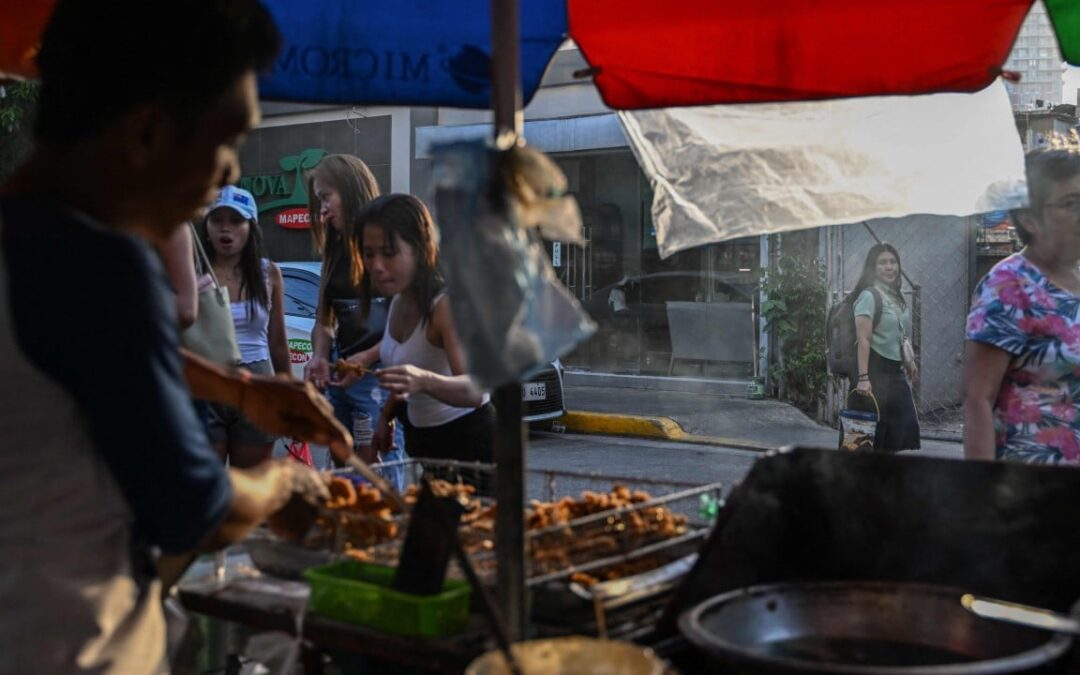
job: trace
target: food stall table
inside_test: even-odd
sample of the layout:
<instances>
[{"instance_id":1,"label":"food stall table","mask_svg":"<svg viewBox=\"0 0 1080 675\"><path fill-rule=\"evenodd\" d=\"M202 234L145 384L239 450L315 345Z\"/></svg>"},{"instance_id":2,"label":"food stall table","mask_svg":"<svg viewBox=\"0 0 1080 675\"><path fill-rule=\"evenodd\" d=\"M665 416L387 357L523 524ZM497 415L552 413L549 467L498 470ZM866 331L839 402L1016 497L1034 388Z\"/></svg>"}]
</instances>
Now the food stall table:
<instances>
[{"instance_id":1,"label":"food stall table","mask_svg":"<svg viewBox=\"0 0 1080 675\"><path fill-rule=\"evenodd\" d=\"M305 673L321 673L322 653L340 651L401 665L421 668L436 672L459 673L475 658L486 650L485 641L488 634L481 616L473 615L465 631L452 637L434 638L395 635L306 613L309 591L307 582L287 580L263 575L246 575L242 556L230 556L230 570L237 570L221 582L215 577L189 575L177 588L178 598L187 610L216 619L241 625L258 632L275 631L294 638L302 636Z\"/></svg>"}]
</instances>

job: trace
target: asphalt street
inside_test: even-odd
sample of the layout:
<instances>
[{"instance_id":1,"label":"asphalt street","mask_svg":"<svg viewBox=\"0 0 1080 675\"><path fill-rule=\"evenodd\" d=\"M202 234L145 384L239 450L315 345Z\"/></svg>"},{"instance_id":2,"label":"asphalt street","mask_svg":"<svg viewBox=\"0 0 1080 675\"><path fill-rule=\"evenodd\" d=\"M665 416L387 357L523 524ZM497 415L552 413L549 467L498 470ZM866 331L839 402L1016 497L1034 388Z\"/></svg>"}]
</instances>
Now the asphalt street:
<instances>
[{"instance_id":1,"label":"asphalt street","mask_svg":"<svg viewBox=\"0 0 1080 675\"><path fill-rule=\"evenodd\" d=\"M735 449L642 439L598 436L544 433L530 433L527 460L527 471L564 471L616 477L636 478L694 484L723 482L725 493L745 476L760 453ZM530 480L530 493L534 493L534 481Z\"/></svg>"}]
</instances>

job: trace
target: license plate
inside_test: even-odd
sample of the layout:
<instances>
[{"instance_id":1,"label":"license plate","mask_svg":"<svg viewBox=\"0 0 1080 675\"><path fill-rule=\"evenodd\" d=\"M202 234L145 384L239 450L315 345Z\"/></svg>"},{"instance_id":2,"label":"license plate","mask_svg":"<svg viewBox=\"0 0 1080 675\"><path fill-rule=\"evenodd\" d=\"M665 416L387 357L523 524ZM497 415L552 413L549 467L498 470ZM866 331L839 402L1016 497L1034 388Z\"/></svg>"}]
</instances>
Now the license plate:
<instances>
[{"instance_id":1,"label":"license plate","mask_svg":"<svg viewBox=\"0 0 1080 675\"><path fill-rule=\"evenodd\" d=\"M522 401L540 401L545 400L547 396L546 389L546 383L527 383L522 385Z\"/></svg>"}]
</instances>

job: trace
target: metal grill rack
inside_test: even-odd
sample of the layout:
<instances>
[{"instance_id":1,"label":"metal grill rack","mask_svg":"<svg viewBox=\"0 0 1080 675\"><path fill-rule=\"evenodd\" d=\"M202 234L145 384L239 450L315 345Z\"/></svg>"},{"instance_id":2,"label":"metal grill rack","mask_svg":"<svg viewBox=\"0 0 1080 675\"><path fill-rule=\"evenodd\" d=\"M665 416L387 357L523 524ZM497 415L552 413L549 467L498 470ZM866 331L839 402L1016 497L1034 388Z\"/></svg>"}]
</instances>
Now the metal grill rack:
<instances>
[{"instance_id":1,"label":"metal grill rack","mask_svg":"<svg viewBox=\"0 0 1080 675\"><path fill-rule=\"evenodd\" d=\"M525 549L539 554L527 556L527 584L532 587L570 578L576 573L598 572L653 555L659 566L682 556L708 535L713 521L707 506L721 502L722 483L697 484L624 475L529 468L526 472L526 494L531 501L555 502L566 497L577 499L586 491L606 495L618 484L632 493L644 490L650 497L637 502L572 518L566 522L528 530ZM406 460L376 465L376 469L388 479L403 472L406 485L418 484L426 471L451 483L463 477L494 476L494 465L481 463L410 458ZM399 515L398 537L371 549L377 561L387 561L395 557L405 531L405 515ZM472 556L481 577L492 579L496 565L496 551L482 549ZM650 526L658 518L671 518L668 513L677 515L682 523L675 528ZM479 497L482 507L495 503L487 497ZM467 536L483 538L483 533L465 531ZM601 545L581 546L591 541ZM550 555L561 550L564 554Z\"/></svg>"}]
</instances>

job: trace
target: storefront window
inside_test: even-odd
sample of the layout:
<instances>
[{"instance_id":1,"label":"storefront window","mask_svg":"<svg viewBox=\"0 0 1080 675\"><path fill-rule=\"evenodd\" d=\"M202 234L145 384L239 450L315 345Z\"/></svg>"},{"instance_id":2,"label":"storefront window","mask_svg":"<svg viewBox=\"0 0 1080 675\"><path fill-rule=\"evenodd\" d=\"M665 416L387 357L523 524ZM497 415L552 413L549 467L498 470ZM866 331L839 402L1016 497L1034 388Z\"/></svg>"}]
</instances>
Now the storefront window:
<instances>
[{"instance_id":1,"label":"storefront window","mask_svg":"<svg viewBox=\"0 0 1080 675\"><path fill-rule=\"evenodd\" d=\"M629 151L556 155L581 206L587 244L582 248L560 244L552 245L552 259L563 282L583 304L600 328L595 336L563 360L570 368L606 373L703 377L741 377L751 374L755 351L754 305L760 266L759 237L691 249L660 260L650 210L652 195L647 181Z\"/></svg>"}]
</instances>

